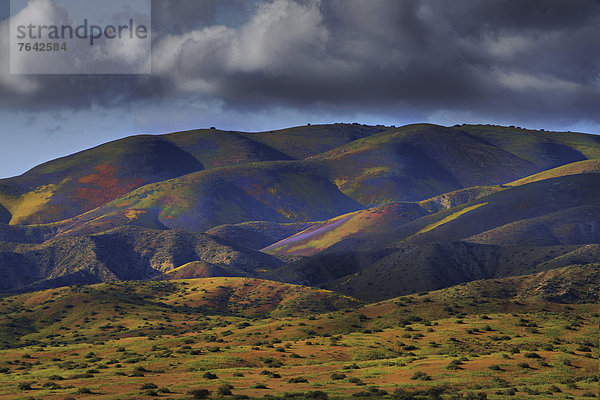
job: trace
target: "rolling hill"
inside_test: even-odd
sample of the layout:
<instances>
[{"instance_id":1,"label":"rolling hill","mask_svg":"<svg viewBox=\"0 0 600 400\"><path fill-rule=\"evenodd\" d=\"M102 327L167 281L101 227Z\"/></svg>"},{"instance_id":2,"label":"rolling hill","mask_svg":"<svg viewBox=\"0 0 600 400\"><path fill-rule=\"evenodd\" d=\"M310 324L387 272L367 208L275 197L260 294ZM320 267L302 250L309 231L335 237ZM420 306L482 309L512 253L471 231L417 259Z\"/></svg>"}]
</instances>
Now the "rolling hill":
<instances>
[{"instance_id":1,"label":"rolling hill","mask_svg":"<svg viewBox=\"0 0 600 400\"><path fill-rule=\"evenodd\" d=\"M60 221L88 211L117 198L143 185L181 176L193 172L223 166L263 161L292 160L295 155L302 158L325 151L358 138L382 131L384 127L336 124L323 126L301 127L285 130L260 133L246 133L219 131L214 129L189 131L157 136L145 135L134 136L112 142L40 165L18 177L0 180L0 223L23 224L36 224ZM299 145L306 137L314 136L309 145Z\"/></svg>"},{"instance_id":2,"label":"rolling hill","mask_svg":"<svg viewBox=\"0 0 600 400\"><path fill-rule=\"evenodd\" d=\"M248 278L212 278L163 282L117 282L48 290L0 299L0 398L41 397L49 399L80 398L153 398L166 396L181 399L214 395L218 397L347 399L352 398L416 399L439 398L591 398L597 388L597 301L598 263L503 279L479 280L441 290L400 297L369 304L328 291Z\"/></svg>"},{"instance_id":3,"label":"rolling hill","mask_svg":"<svg viewBox=\"0 0 600 400\"><path fill-rule=\"evenodd\" d=\"M237 224L250 221L289 222L311 222L332 218L344 213L396 201L421 201L450 192L459 191L453 198L475 196L478 189L466 189L481 185L483 191L495 190L494 185L507 183L552 168L598 156L600 152L600 142L589 135L575 134L551 134L544 132L522 132L507 128L493 130L506 132L506 142L489 143L495 136L479 127L446 128L433 125L421 124L389 129L339 125L301 128L280 132L253 134L214 132L211 137L219 138L213 145L206 144L207 133L185 132L177 143L178 134L173 134L170 140L185 148L210 168L187 175L143 186L102 206L91 215L95 218L124 209L148 211L167 227L203 231L224 224ZM257 153L235 143L252 139L265 144L278 142L278 156L264 157L270 160L256 161L261 157L247 156ZM517 147L523 143L523 135L528 139L532 154L527 157ZM311 151L293 152L302 139L309 145ZM205 153L197 154L191 144L195 137ZM290 160L289 154L306 158L287 161L273 161L268 158ZM239 159L230 159L221 152L231 155L247 154ZM313 139L323 132L326 137L316 140L319 145L312 145ZM205 157L215 157L224 161L221 165ZM435 207L435 202L430 202L427 207ZM320 155L311 152L325 150ZM342 142L335 148L326 148ZM447 201L440 197L439 204ZM351 129L344 135L339 133ZM231 141L231 147L224 146Z\"/></svg>"},{"instance_id":4,"label":"rolling hill","mask_svg":"<svg viewBox=\"0 0 600 400\"><path fill-rule=\"evenodd\" d=\"M320 252L343 240L351 238L356 235L367 235L377 232L383 232L427 214L425 210L413 203L389 203L382 206L370 208L342 215L314 225L285 239L272 244L262 249L263 252L276 255L296 255L309 256Z\"/></svg>"},{"instance_id":5,"label":"rolling hill","mask_svg":"<svg viewBox=\"0 0 600 400\"><path fill-rule=\"evenodd\" d=\"M106 281L152 279L192 261L203 261L227 269L232 275L246 275L256 269L267 269L281 266L283 262L269 255L234 244L227 243L221 239L209 235L180 231L159 231L138 227L122 227L99 234L55 238L40 244L0 243L0 291L4 292L33 290L50 287L56 287L72 284L86 284Z\"/></svg>"},{"instance_id":6,"label":"rolling hill","mask_svg":"<svg viewBox=\"0 0 600 400\"><path fill-rule=\"evenodd\" d=\"M0 203L11 215L10 224L35 224L59 221L83 213L125 194L134 189L148 183L160 181L203 169L202 163L186 152L160 137L148 136L136 136L110 143L38 166L18 177L0 180Z\"/></svg>"},{"instance_id":7,"label":"rolling hill","mask_svg":"<svg viewBox=\"0 0 600 400\"><path fill-rule=\"evenodd\" d=\"M422 124L394 127L332 124L250 133L210 129L126 138L40 165L18 177L0 180L0 368L0 399L230 398L395 399L582 399L598 397L598 288L600 284L600 140L596 135L548 132L482 125L441 126Z\"/></svg>"},{"instance_id":8,"label":"rolling hill","mask_svg":"<svg viewBox=\"0 0 600 400\"><path fill-rule=\"evenodd\" d=\"M187 277L221 275L260 277L322 286L364 298L377 299L446 286L471 280L535 272L563 264L554 260L599 242L598 216L600 140L594 135L537 131L482 125L438 126L425 123L396 127L335 124L301 127L258 133L231 132L213 129L188 131L155 136L143 135L119 140L38 166L18 177L0 181L0 262L5 282L2 290L27 290L64 284L165 277ZM520 248L536 256L522 258Z\"/></svg>"}]
</instances>

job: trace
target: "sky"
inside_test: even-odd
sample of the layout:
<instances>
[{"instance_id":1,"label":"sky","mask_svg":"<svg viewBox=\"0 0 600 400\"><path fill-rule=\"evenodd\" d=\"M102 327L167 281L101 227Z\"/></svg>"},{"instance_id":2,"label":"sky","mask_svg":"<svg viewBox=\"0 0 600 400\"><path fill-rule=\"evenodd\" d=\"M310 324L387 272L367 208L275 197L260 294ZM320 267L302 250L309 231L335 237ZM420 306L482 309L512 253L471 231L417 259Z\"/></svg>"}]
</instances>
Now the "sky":
<instances>
[{"instance_id":1,"label":"sky","mask_svg":"<svg viewBox=\"0 0 600 400\"><path fill-rule=\"evenodd\" d=\"M18 175L40 163L109 141L136 134L163 133L214 126L224 130L261 131L300 125L341 122L394 125L424 122L451 125L458 123L487 123L549 130L600 133L600 0L453 0L152 0L152 73L144 75L27 75L9 74L7 42L10 11L9 0L0 1L0 178ZM34 0L42 4L51 0Z\"/></svg>"}]
</instances>

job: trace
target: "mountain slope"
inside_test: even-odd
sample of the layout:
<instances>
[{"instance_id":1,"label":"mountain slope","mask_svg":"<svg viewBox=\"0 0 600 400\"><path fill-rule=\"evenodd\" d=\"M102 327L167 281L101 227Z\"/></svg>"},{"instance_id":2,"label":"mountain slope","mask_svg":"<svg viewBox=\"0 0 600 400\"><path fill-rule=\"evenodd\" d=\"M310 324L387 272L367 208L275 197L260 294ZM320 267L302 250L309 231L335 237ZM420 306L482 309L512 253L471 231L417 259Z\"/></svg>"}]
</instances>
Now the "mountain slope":
<instances>
[{"instance_id":1,"label":"mountain slope","mask_svg":"<svg viewBox=\"0 0 600 400\"><path fill-rule=\"evenodd\" d=\"M594 206L585 206L566 209L534 218L521 220L514 222L471 236L467 240L472 242L484 244L493 244L501 246L530 246L539 245L543 246L565 244L575 244L600 243L600 207Z\"/></svg>"},{"instance_id":2,"label":"mountain slope","mask_svg":"<svg viewBox=\"0 0 600 400\"><path fill-rule=\"evenodd\" d=\"M291 160L297 156L302 158L325 151L358 138L382 131L384 127L340 125L309 126L264 133L248 133L219 131L214 129L189 131L157 136L144 135L134 136L112 142L40 165L18 177L0 180L0 223L25 224L54 222L70 218L104 204L148 183L157 182L209 168L262 161ZM310 145L299 146L303 142L310 142Z\"/></svg>"},{"instance_id":3,"label":"mountain slope","mask_svg":"<svg viewBox=\"0 0 600 400\"><path fill-rule=\"evenodd\" d=\"M222 238L230 242L237 243L244 246L255 249L260 249L286 238L317 224L312 222L288 223L277 223L265 221L252 221L238 224L228 225L221 225L207 231L205 233Z\"/></svg>"},{"instance_id":4,"label":"mountain slope","mask_svg":"<svg viewBox=\"0 0 600 400\"><path fill-rule=\"evenodd\" d=\"M28 290L77 283L91 283L116 280L136 280L149 279L193 261L204 261L219 266L251 272L255 269L269 269L283 264L280 260L260 252L225 242L209 235L178 231L158 231L137 227L123 227L100 234L72 237L60 237L41 244L32 244L0 243L0 291Z\"/></svg>"},{"instance_id":5,"label":"mountain slope","mask_svg":"<svg viewBox=\"0 0 600 400\"><path fill-rule=\"evenodd\" d=\"M392 231L359 238L343 240L326 251L336 252L350 250L366 250L384 247L393 247L405 242L412 243L424 243L436 241L461 240L517 221L539 217L566 209L596 205L600 194L600 174L580 174L549 179L511 188L491 194L466 204L423 217L403 225Z\"/></svg>"},{"instance_id":6,"label":"mountain slope","mask_svg":"<svg viewBox=\"0 0 600 400\"><path fill-rule=\"evenodd\" d=\"M11 224L47 223L66 219L105 204L143 185L181 176L196 171L234 165L253 163L252 173L264 166L266 172L272 169L272 161L299 159L296 168L299 175L310 175L318 169L322 178L334 184L345 194L364 206L381 204L391 201L408 201L421 200L455 190L478 185L492 185L509 182L552 167L600 156L600 142L587 134L552 134L544 132L523 132L517 129L468 126L449 128L424 124L393 128L337 124L301 127L272 132L248 133L207 130L183 132L159 136L137 136L113 142L41 165L21 176L0 181L0 203L11 215ZM7 212L0 210L0 223L8 218ZM267 220L282 223L271 214ZM174 202L181 196L175 195Z\"/></svg>"},{"instance_id":7,"label":"mountain slope","mask_svg":"<svg viewBox=\"0 0 600 400\"><path fill-rule=\"evenodd\" d=\"M547 166L555 166L577 161L600 153L600 143L582 135L570 134L550 136L543 132L531 133L531 140L535 155L525 159L506 150L514 150L515 131L505 127L508 140L502 146L488 143L485 138L470 132L471 127L451 128L421 124L386 130L353 141L336 148L300 161L265 161L235 166L217 168L146 186L112 202L93 214L94 217L126 208L152 212L164 226L202 231L219 225L261 220L273 222L308 222L330 218L371 205L380 205L392 201L422 200L475 185L485 185L478 192L456 192L455 197L474 198L500 188L488 186L512 181L538 172ZM274 138L279 134L236 134L236 138L256 135ZM587 140L585 152L579 151L582 140ZM344 125L336 128L343 131ZM426 206L438 207L431 203ZM305 136L308 143L312 139ZM440 204L448 200L440 199ZM342 142L350 137L344 136Z\"/></svg>"},{"instance_id":8,"label":"mountain slope","mask_svg":"<svg viewBox=\"0 0 600 400\"><path fill-rule=\"evenodd\" d=\"M361 209L362 205L340 192L338 188L326 179L318 168L298 162L266 162L219 168L187 175L183 177L145 186L130 193L85 216L93 219L118 210L147 210L153 212L161 223L168 227L201 232L223 224L234 224L249 221L293 222L306 222L323 220L343 213Z\"/></svg>"},{"instance_id":9,"label":"mountain slope","mask_svg":"<svg viewBox=\"0 0 600 400\"><path fill-rule=\"evenodd\" d=\"M299 255L306 256L313 255L343 240L357 236L369 235L375 232L380 233L391 229L427 214L425 210L413 203L389 203L379 207L374 207L339 216L315 225L292 236L262 249L266 253L277 255Z\"/></svg>"},{"instance_id":10,"label":"mountain slope","mask_svg":"<svg viewBox=\"0 0 600 400\"><path fill-rule=\"evenodd\" d=\"M600 156L600 142L592 135L564 134L551 134L533 131L525 134L521 130L506 128L496 128L492 133L480 126L467 126L448 128L425 124L417 124L386 131L350 143L317 156L330 172L331 178L344 193L366 205L390 201L408 201L423 200L444 193L472 186L501 184L558 166ZM524 152L521 145L529 150Z\"/></svg>"},{"instance_id":11,"label":"mountain slope","mask_svg":"<svg viewBox=\"0 0 600 400\"><path fill-rule=\"evenodd\" d=\"M514 128L463 125L449 128L424 123L397 128L335 124L256 133L227 132L214 129L127 138L41 165L19 177L0 181L0 257L7 290L121 279L150 279L182 266L176 275L184 277L220 274L262 276L321 285L368 296L378 281L390 289L378 295L391 296L463 281L550 268L562 256L600 240L600 212L596 202L600 195L600 140L593 135L530 131ZM423 282L411 285L400 278L409 273ZM535 257L516 256L524 245ZM264 248L281 259L252 250Z\"/></svg>"},{"instance_id":12,"label":"mountain slope","mask_svg":"<svg viewBox=\"0 0 600 400\"><path fill-rule=\"evenodd\" d=\"M0 202L12 215L10 224L27 224L53 222L72 217L104 204L142 185L171 178L203 169L203 165L193 157L169 142L158 137L148 136L135 136L106 144L90 150L82 152L40 165L20 176L0 181Z\"/></svg>"}]
</instances>

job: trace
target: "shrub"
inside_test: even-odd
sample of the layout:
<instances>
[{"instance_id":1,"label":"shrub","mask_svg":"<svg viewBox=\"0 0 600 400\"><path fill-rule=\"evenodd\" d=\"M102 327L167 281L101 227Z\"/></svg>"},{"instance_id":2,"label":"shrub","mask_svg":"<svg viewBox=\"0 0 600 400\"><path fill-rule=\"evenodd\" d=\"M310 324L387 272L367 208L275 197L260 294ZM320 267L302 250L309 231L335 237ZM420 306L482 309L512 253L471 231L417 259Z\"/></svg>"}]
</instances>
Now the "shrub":
<instances>
[{"instance_id":1,"label":"shrub","mask_svg":"<svg viewBox=\"0 0 600 400\"><path fill-rule=\"evenodd\" d=\"M18 389L23 391L32 390L31 384L27 382L23 382L18 385Z\"/></svg>"},{"instance_id":2,"label":"shrub","mask_svg":"<svg viewBox=\"0 0 600 400\"><path fill-rule=\"evenodd\" d=\"M334 374L333 372L331 376L332 380L341 380L346 378L347 377L344 373L340 373L336 372Z\"/></svg>"},{"instance_id":3,"label":"shrub","mask_svg":"<svg viewBox=\"0 0 600 400\"><path fill-rule=\"evenodd\" d=\"M78 394L89 394L93 393L90 388L84 387L80 387L82 388L78 388L77 391Z\"/></svg>"},{"instance_id":4,"label":"shrub","mask_svg":"<svg viewBox=\"0 0 600 400\"><path fill-rule=\"evenodd\" d=\"M141 387L142 391L144 389L158 389L158 386L156 384L152 383L144 383Z\"/></svg>"},{"instance_id":5,"label":"shrub","mask_svg":"<svg viewBox=\"0 0 600 400\"><path fill-rule=\"evenodd\" d=\"M268 388L265 384L259 383L257 383L253 385L252 384L251 388L258 389L268 389Z\"/></svg>"},{"instance_id":6,"label":"shrub","mask_svg":"<svg viewBox=\"0 0 600 400\"><path fill-rule=\"evenodd\" d=\"M475 393L471 392L472 393L468 393L465 397L465 400L487 400L487 394L483 392L479 392Z\"/></svg>"},{"instance_id":7,"label":"shrub","mask_svg":"<svg viewBox=\"0 0 600 400\"><path fill-rule=\"evenodd\" d=\"M426 373L421 371L416 371L411 378L413 380L417 380L430 381L431 379L431 377L427 374Z\"/></svg>"},{"instance_id":8,"label":"shrub","mask_svg":"<svg viewBox=\"0 0 600 400\"><path fill-rule=\"evenodd\" d=\"M559 386L554 385L553 385L547 390L552 393L558 393L563 391L558 387Z\"/></svg>"},{"instance_id":9,"label":"shrub","mask_svg":"<svg viewBox=\"0 0 600 400\"><path fill-rule=\"evenodd\" d=\"M533 358L537 359L541 358L540 355L534 352L530 352L525 354L524 353L524 357L529 358Z\"/></svg>"},{"instance_id":10,"label":"shrub","mask_svg":"<svg viewBox=\"0 0 600 400\"><path fill-rule=\"evenodd\" d=\"M359 386L361 386L365 385L360 378L355 377L351 377L347 380L351 383L353 383Z\"/></svg>"},{"instance_id":11,"label":"shrub","mask_svg":"<svg viewBox=\"0 0 600 400\"><path fill-rule=\"evenodd\" d=\"M302 377L295 377L288 380L288 383L308 383L308 380L306 378Z\"/></svg>"},{"instance_id":12,"label":"shrub","mask_svg":"<svg viewBox=\"0 0 600 400\"><path fill-rule=\"evenodd\" d=\"M328 400L328 395L325 393L321 391L310 391L303 394L303 398L306 399L324 400Z\"/></svg>"},{"instance_id":13,"label":"shrub","mask_svg":"<svg viewBox=\"0 0 600 400\"><path fill-rule=\"evenodd\" d=\"M203 378L211 380L218 379L218 376L215 374L210 372L206 372L203 374Z\"/></svg>"},{"instance_id":14,"label":"shrub","mask_svg":"<svg viewBox=\"0 0 600 400\"><path fill-rule=\"evenodd\" d=\"M463 364L464 363L460 360L456 359L457 360L452 360L448 366L446 366L446 369L449 370L456 370L463 369L459 366Z\"/></svg>"},{"instance_id":15,"label":"shrub","mask_svg":"<svg viewBox=\"0 0 600 400\"><path fill-rule=\"evenodd\" d=\"M233 386L229 384L224 384L217 389L217 395L224 396L228 396L232 395L231 389L233 389Z\"/></svg>"},{"instance_id":16,"label":"shrub","mask_svg":"<svg viewBox=\"0 0 600 400\"><path fill-rule=\"evenodd\" d=\"M203 399L208 398L209 397L211 393L209 390L205 389L196 389L194 390L188 391L188 394L191 395L194 400Z\"/></svg>"}]
</instances>

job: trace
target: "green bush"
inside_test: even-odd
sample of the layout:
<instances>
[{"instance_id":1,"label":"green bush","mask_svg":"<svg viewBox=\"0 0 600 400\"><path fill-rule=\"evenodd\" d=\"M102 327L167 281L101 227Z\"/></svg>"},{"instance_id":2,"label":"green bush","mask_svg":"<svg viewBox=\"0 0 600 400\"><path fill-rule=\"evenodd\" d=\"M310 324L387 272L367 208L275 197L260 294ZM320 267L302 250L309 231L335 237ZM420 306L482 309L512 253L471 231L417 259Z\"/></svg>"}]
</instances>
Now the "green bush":
<instances>
[{"instance_id":1,"label":"green bush","mask_svg":"<svg viewBox=\"0 0 600 400\"><path fill-rule=\"evenodd\" d=\"M332 380L341 380L346 378L347 377L344 373L340 373L336 372L334 374L333 372L331 376Z\"/></svg>"},{"instance_id":2,"label":"green bush","mask_svg":"<svg viewBox=\"0 0 600 400\"><path fill-rule=\"evenodd\" d=\"M413 380L417 380L430 381L431 379L431 377L427 374L426 373L421 371L416 371L411 378Z\"/></svg>"},{"instance_id":3,"label":"green bush","mask_svg":"<svg viewBox=\"0 0 600 400\"><path fill-rule=\"evenodd\" d=\"M209 397L211 393L209 390L205 389L196 389L194 390L188 391L188 394L191 395L194 400L203 399L208 398Z\"/></svg>"},{"instance_id":4,"label":"green bush","mask_svg":"<svg viewBox=\"0 0 600 400\"><path fill-rule=\"evenodd\" d=\"M231 389L233 389L233 386L229 384L224 384L217 389L217 395L224 396L228 396L232 395Z\"/></svg>"},{"instance_id":5,"label":"green bush","mask_svg":"<svg viewBox=\"0 0 600 400\"><path fill-rule=\"evenodd\" d=\"M211 372L206 372L203 374L203 378L211 380L218 379L218 376L215 374Z\"/></svg>"},{"instance_id":6,"label":"green bush","mask_svg":"<svg viewBox=\"0 0 600 400\"><path fill-rule=\"evenodd\" d=\"M258 389L268 389L268 388L265 384L259 383L257 383L253 385L252 384L251 388Z\"/></svg>"},{"instance_id":7,"label":"green bush","mask_svg":"<svg viewBox=\"0 0 600 400\"><path fill-rule=\"evenodd\" d=\"M156 384L152 383L144 383L141 387L142 390L147 389L158 389L158 386Z\"/></svg>"},{"instance_id":8,"label":"green bush","mask_svg":"<svg viewBox=\"0 0 600 400\"><path fill-rule=\"evenodd\" d=\"M306 378L302 377L295 377L288 380L288 383L308 383L308 380Z\"/></svg>"}]
</instances>

